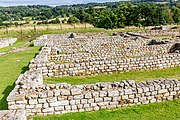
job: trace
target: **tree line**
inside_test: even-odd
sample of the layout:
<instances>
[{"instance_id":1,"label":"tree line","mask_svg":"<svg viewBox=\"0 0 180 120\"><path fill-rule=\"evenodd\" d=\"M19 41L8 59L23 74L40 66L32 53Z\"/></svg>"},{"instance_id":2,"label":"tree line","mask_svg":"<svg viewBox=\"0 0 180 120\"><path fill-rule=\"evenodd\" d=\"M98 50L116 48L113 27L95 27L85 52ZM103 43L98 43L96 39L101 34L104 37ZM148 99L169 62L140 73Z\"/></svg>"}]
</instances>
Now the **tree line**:
<instances>
[{"instance_id":1,"label":"tree line","mask_svg":"<svg viewBox=\"0 0 180 120\"><path fill-rule=\"evenodd\" d=\"M120 4L117 8L108 8L100 10L95 10L91 8L90 8L86 10L78 10L80 11L76 14L74 16L79 19L81 23L85 22L92 23L95 27L106 28L106 29L119 28L126 26L133 26L131 25L138 26L153 26L160 25L175 24L179 24L180 22L180 4L176 4L173 6L166 6L168 5L162 6L158 6L152 3L153 4L149 4L145 3L137 5L133 5L132 3L122 3L124 4Z\"/></svg>"},{"instance_id":2,"label":"tree line","mask_svg":"<svg viewBox=\"0 0 180 120\"><path fill-rule=\"evenodd\" d=\"M165 4L144 3L130 2L110 2L106 3L95 3L78 5L64 6L60 6L52 7L44 5L18 6L4 7L0 7L0 26L8 26L13 25L12 21L18 21L28 19L29 16L33 20L40 20L43 22L34 22L34 24L57 24L66 23L66 22L71 24L76 23L90 23L94 25L96 27L110 29L116 28L120 28L126 26L140 26L138 27L145 26L163 25L170 24L180 24L180 2ZM57 18L61 18L60 17L67 17L70 19L62 21L61 21ZM10 21L10 23L5 23L2 21ZM57 19L52 20L48 20L51 19L55 17ZM19 25L17 22L13 24L15 25Z\"/></svg>"}]
</instances>

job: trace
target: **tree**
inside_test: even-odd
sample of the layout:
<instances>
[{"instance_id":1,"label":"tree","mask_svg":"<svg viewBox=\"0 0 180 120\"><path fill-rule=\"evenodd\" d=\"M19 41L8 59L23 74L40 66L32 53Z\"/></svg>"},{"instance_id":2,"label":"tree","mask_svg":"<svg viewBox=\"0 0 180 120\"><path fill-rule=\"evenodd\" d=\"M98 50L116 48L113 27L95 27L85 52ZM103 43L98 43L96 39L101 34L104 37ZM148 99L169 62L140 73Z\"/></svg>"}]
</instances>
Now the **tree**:
<instances>
[{"instance_id":1,"label":"tree","mask_svg":"<svg viewBox=\"0 0 180 120\"><path fill-rule=\"evenodd\" d=\"M179 24L180 22L180 9L177 7L172 7L172 11L173 15L172 17L175 23Z\"/></svg>"},{"instance_id":2,"label":"tree","mask_svg":"<svg viewBox=\"0 0 180 120\"><path fill-rule=\"evenodd\" d=\"M74 17L69 17L68 21L66 22L70 24L79 23L81 21L79 19L73 16Z\"/></svg>"},{"instance_id":3,"label":"tree","mask_svg":"<svg viewBox=\"0 0 180 120\"><path fill-rule=\"evenodd\" d=\"M171 8L170 10L168 6L164 6L166 7L162 7L162 11L165 16L165 19L168 24L170 24L174 23L174 21L172 17L173 17L173 15L171 11Z\"/></svg>"}]
</instances>

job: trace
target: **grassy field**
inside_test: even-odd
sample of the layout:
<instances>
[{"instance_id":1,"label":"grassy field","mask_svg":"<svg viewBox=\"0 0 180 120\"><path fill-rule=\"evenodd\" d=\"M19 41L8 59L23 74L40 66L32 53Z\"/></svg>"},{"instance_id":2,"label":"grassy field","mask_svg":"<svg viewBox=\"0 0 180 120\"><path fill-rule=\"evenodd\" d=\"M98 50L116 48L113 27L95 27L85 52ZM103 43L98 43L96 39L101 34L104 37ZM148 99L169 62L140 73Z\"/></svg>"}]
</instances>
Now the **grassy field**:
<instances>
[{"instance_id":1,"label":"grassy field","mask_svg":"<svg viewBox=\"0 0 180 120\"><path fill-rule=\"evenodd\" d=\"M132 107L127 107L118 109L110 110L103 110L92 112L73 113L71 113L63 115L53 115L44 117L40 116L34 117L34 120L180 120L180 100L173 100L175 101L171 101L162 103L157 103L145 105L136 106Z\"/></svg>"},{"instance_id":2,"label":"grassy field","mask_svg":"<svg viewBox=\"0 0 180 120\"><path fill-rule=\"evenodd\" d=\"M167 78L171 78L180 79L180 67L176 67L174 68L170 68L158 70L152 70L142 71L132 72L120 73L108 74L104 74L92 76L79 76L58 78L48 78L44 79L44 83L47 84L51 84L63 82L66 82L70 84L90 84L100 82L109 82L125 80L134 80L140 82L140 81L144 81L158 79Z\"/></svg>"}]
</instances>

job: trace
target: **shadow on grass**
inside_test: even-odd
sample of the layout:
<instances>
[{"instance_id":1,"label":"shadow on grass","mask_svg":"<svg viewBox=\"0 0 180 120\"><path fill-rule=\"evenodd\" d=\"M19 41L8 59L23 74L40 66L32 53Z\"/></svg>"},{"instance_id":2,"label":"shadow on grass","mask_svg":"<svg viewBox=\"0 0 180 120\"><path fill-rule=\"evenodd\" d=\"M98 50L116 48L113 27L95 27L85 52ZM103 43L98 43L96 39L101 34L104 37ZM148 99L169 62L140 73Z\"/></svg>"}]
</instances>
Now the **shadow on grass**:
<instances>
[{"instance_id":1,"label":"shadow on grass","mask_svg":"<svg viewBox=\"0 0 180 120\"><path fill-rule=\"evenodd\" d=\"M27 71L29 70L29 66L30 62L28 65L23 67L21 70L21 74L23 74Z\"/></svg>"},{"instance_id":2,"label":"shadow on grass","mask_svg":"<svg viewBox=\"0 0 180 120\"><path fill-rule=\"evenodd\" d=\"M2 99L0 101L0 110L7 110L8 109L8 105L7 100L6 100L10 92L14 89L15 85L15 83L12 85L10 85L6 87L2 94L4 95Z\"/></svg>"}]
</instances>

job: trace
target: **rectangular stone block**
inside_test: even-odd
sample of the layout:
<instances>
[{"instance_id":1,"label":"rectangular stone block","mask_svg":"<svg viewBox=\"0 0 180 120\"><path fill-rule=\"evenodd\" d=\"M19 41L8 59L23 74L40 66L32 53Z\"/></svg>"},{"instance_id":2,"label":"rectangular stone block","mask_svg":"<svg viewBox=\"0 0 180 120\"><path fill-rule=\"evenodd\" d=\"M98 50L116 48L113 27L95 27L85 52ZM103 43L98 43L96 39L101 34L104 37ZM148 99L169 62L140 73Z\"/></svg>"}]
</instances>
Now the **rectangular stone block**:
<instances>
[{"instance_id":1,"label":"rectangular stone block","mask_svg":"<svg viewBox=\"0 0 180 120\"><path fill-rule=\"evenodd\" d=\"M88 99L88 103L94 103L95 101L95 99Z\"/></svg>"},{"instance_id":2,"label":"rectangular stone block","mask_svg":"<svg viewBox=\"0 0 180 120\"><path fill-rule=\"evenodd\" d=\"M106 97L107 95L107 91L100 91L100 97Z\"/></svg>"},{"instance_id":3,"label":"rectangular stone block","mask_svg":"<svg viewBox=\"0 0 180 120\"><path fill-rule=\"evenodd\" d=\"M104 101L106 102L107 101L112 101L112 98L110 97L104 97Z\"/></svg>"},{"instance_id":4,"label":"rectangular stone block","mask_svg":"<svg viewBox=\"0 0 180 120\"><path fill-rule=\"evenodd\" d=\"M50 112L54 112L54 108L52 107L47 107L49 108L42 109L42 112L46 113Z\"/></svg>"},{"instance_id":5,"label":"rectangular stone block","mask_svg":"<svg viewBox=\"0 0 180 120\"><path fill-rule=\"evenodd\" d=\"M89 92L85 94L85 98L88 99L88 98L92 98L92 94L93 93Z\"/></svg>"},{"instance_id":6,"label":"rectangular stone block","mask_svg":"<svg viewBox=\"0 0 180 120\"><path fill-rule=\"evenodd\" d=\"M38 104L38 103L37 99L32 99L28 101L30 105Z\"/></svg>"},{"instance_id":7,"label":"rectangular stone block","mask_svg":"<svg viewBox=\"0 0 180 120\"><path fill-rule=\"evenodd\" d=\"M103 98L95 98L95 103L102 102L103 102Z\"/></svg>"},{"instance_id":8,"label":"rectangular stone block","mask_svg":"<svg viewBox=\"0 0 180 120\"><path fill-rule=\"evenodd\" d=\"M93 98L98 98L99 96L99 92L93 92L92 94Z\"/></svg>"},{"instance_id":9,"label":"rectangular stone block","mask_svg":"<svg viewBox=\"0 0 180 120\"><path fill-rule=\"evenodd\" d=\"M119 91L117 90L109 90L108 93L109 98L110 97L119 96Z\"/></svg>"},{"instance_id":10,"label":"rectangular stone block","mask_svg":"<svg viewBox=\"0 0 180 120\"><path fill-rule=\"evenodd\" d=\"M65 89L61 91L61 95L65 96L69 96L70 94L70 90Z\"/></svg>"},{"instance_id":11,"label":"rectangular stone block","mask_svg":"<svg viewBox=\"0 0 180 120\"><path fill-rule=\"evenodd\" d=\"M99 106L106 106L110 103L108 102L100 102L96 104Z\"/></svg>"},{"instance_id":12,"label":"rectangular stone block","mask_svg":"<svg viewBox=\"0 0 180 120\"><path fill-rule=\"evenodd\" d=\"M81 99L81 104L87 104L87 99Z\"/></svg>"},{"instance_id":13,"label":"rectangular stone block","mask_svg":"<svg viewBox=\"0 0 180 120\"><path fill-rule=\"evenodd\" d=\"M38 103L46 103L47 102L45 98L41 99L38 99Z\"/></svg>"},{"instance_id":14,"label":"rectangular stone block","mask_svg":"<svg viewBox=\"0 0 180 120\"><path fill-rule=\"evenodd\" d=\"M82 90L81 92L81 89L75 88L73 89L71 89L71 95L77 95L81 94Z\"/></svg>"},{"instance_id":15,"label":"rectangular stone block","mask_svg":"<svg viewBox=\"0 0 180 120\"><path fill-rule=\"evenodd\" d=\"M84 97L83 93L82 95L75 95L74 98L76 100L83 99Z\"/></svg>"},{"instance_id":16,"label":"rectangular stone block","mask_svg":"<svg viewBox=\"0 0 180 120\"><path fill-rule=\"evenodd\" d=\"M158 94L160 94L168 92L168 90L166 89L160 89L159 91L158 89Z\"/></svg>"},{"instance_id":17,"label":"rectangular stone block","mask_svg":"<svg viewBox=\"0 0 180 120\"><path fill-rule=\"evenodd\" d=\"M85 104L84 103L83 108L89 108L90 106L90 104Z\"/></svg>"}]
</instances>

